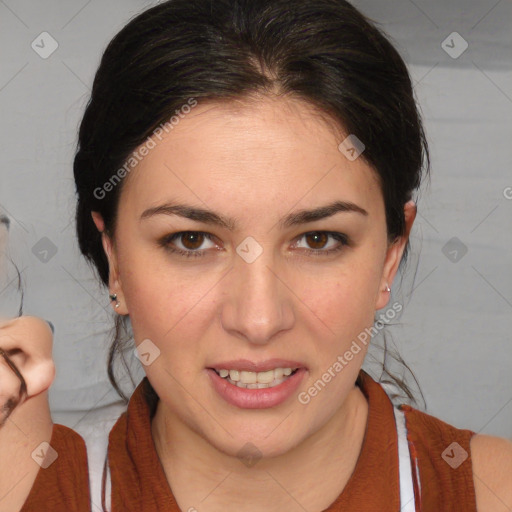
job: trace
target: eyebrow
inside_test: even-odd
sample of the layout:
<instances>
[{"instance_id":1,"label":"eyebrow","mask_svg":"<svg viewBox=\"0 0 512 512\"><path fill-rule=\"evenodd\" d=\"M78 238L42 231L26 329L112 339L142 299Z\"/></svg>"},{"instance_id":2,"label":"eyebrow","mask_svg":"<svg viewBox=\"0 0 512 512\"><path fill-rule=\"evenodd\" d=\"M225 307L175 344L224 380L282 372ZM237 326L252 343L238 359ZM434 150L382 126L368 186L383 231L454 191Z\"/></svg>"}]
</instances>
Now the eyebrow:
<instances>
[{"instance_id":1,"label":"eyebrow","mask_svg":"<svg viewBox=\"0 0 512 512\"><path fill-rule=\"evenodd\" d=\"M160 214L178 216L202 223L219 226L232 231L236 230L236 219L225 217L213 211L201 208L183 204L178 204L166 203L161 205L147 209L140 215L140 220L146 219ZM304 209L291 213L279 221L280 228L285 228L308 223L331 217L340 212L360 214L364 216L368 216L368 212L361 207L350 201L342 201L338 200L329 204L308 210Z\"/></svg>"}]
</instances>

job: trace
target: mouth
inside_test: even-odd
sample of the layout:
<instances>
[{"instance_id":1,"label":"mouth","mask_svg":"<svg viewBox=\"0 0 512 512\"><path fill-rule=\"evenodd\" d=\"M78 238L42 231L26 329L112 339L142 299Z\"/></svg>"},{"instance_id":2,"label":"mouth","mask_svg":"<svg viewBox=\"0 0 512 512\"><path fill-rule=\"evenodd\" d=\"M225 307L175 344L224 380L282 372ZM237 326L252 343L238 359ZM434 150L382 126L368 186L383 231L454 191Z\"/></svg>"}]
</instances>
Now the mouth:
<instances>
[{"instance_id":1,"label":"mouth","mask_svg":"<svg viewBox=\"0 0 512 512\"><path fill-rule=\"evenodd\" d=\"M231 384L240 388L251 389L262 389L271 388L280 385L297 372L300 367L279 367L261 372L236 369L216 368L208 368L216 372L218 376L224 379Z\"/></svg>"},{"instance_id":2,"label":"mouth","mask_svg":"<svg viewBox=\"0 0 512 512\"><path fill-rule=\"evenodd\" d=\"M309 373L308 369L296 361L268 360L262 363L254 363L247 360L239 360L216 364L206 369L211 385L218 395L231 405L243 409L268 409L288 402Z\"/></svg>"}]
</instances>

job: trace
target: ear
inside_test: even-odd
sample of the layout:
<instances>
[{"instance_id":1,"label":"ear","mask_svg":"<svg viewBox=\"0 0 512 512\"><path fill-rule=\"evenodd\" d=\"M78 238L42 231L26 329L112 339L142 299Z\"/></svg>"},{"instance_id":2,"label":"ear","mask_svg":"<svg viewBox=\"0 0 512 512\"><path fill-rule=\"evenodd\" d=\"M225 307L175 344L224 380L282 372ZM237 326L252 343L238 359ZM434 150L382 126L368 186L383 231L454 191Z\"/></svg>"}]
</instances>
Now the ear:
<instances>
[{"instance_id":1,"label":"ear","mask_svg":"<svg viewBox=\"0 0 512 512\"><path fill-rule=\"evenodd\" d=\"M115 308L116 301L111 301L111 306L117 314L126 315L128 312L122 290L122 284L118 269L116 252L114 243L112 239L105 230L105 224L100 212L91 211L92 218L98 230L101 234L102 240L102 245L108 260L109 266L109 294L117 294L117 300L119 303L119 307Z\"/></svg>"},{"instance_id":2,"label":"ear","mask_svg":"<svg viewBox=\"0 0 512 512\"><path fill-rule=\"evenodd\" d=\"M388 247L384 264L382 277L377 295L377 299L375 309L380 309L386 306L389 300L390 293L386 291L386 286L391 287L402 257L406 245L409 238L410 232L416 216L417 210L416 204L411 200L404 205L405 225L404 234L393 241Z\"/></svg>"},{"instance_id":3,"label":"ear","mask_svg":"<svg viewBox=\"0 0 512 512\"><path fill-rule=\"evenodd\" d=\"M52 357L53 333L48 323L40 318L32 316L22 316L10 320L0 319L0 346L23 377L27 386L27 399L36 396L50 388L55 376L55 367Z\"/></svg>"}]
</instances>

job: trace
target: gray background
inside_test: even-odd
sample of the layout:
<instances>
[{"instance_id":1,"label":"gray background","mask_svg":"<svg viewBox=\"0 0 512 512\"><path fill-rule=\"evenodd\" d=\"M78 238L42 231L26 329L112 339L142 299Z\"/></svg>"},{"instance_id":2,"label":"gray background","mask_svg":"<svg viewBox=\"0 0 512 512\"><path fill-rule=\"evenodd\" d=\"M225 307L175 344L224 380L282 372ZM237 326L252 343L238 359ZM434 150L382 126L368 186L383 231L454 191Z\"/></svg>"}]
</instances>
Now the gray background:
<instances>
[{"instance_id":1,"label":"gray background","mask_svg":"<svg viewBox=\"0 0 512 512\"><path fill-rule=\"evenodd\" d=\"M390 34L410 68L425 121L432 154L432 186L424 187L418 199L419 213L411 236L412 252L401 286L399 279L394 282L391 301L400 300L405 308L398 325L387 327L399 352L416 375L427 402L427 412L457 427L512 438L512 172L512 1L475 1L363 0L354 3ZM106 44L130 18L152 3L141 1L70 1L0 0L0 94L2 154L0 176L0 210L11 219L9 251L22 273L25 290L25 313L49 319L55 324L54 355L58 372L50 396L54 420L75 427L91 408L112 404L117 398L107 381L105 364L114 313L110 309L107 291L99 287L92 273L79 254L74 235L74 189L72 166L78 124L86 104L94 74ZM15 315L20 297L15 288L13 266L8 265L0 286L1 314ZM51 49L49 36L39 36L47 31L59 46L48 58L38 55ZM380 372L369 354L364 367L377 378ZM372 355L380 360L382 340L377 335ZM136 358L131 358L137 379L144 375ZM469 48L456 57L465 39ZM450 35L457 31L463 39Z\"/></svg>"}]
</instances>

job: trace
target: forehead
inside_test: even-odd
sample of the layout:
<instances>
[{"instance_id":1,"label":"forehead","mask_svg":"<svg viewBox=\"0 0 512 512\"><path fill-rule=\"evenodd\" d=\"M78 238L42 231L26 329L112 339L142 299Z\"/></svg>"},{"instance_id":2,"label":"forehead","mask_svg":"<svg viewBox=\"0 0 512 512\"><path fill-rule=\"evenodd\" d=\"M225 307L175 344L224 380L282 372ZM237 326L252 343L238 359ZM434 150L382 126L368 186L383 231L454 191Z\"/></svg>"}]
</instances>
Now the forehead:
<instances>
[{"instance_id":1,"label":"forehead","mask_svg":"<svg viewBox=\"0 0 512 512\"><path fill-rule=\"evenodd\" d=\"M290 208L295 203L313 201L320 197L334 200L340 198L367 206L379 200L380 189L375 171L361 158L351 161L337 148L348 134L331 118L303 101L289 98L266 98L200 104L174 118L171 130L150 138L152 146L129 174L123 188L123 202L130 202L132 209L141 209L177 196L199 202L234 205L254 203L287 204Z\"/></svg>"}]
</instances>

